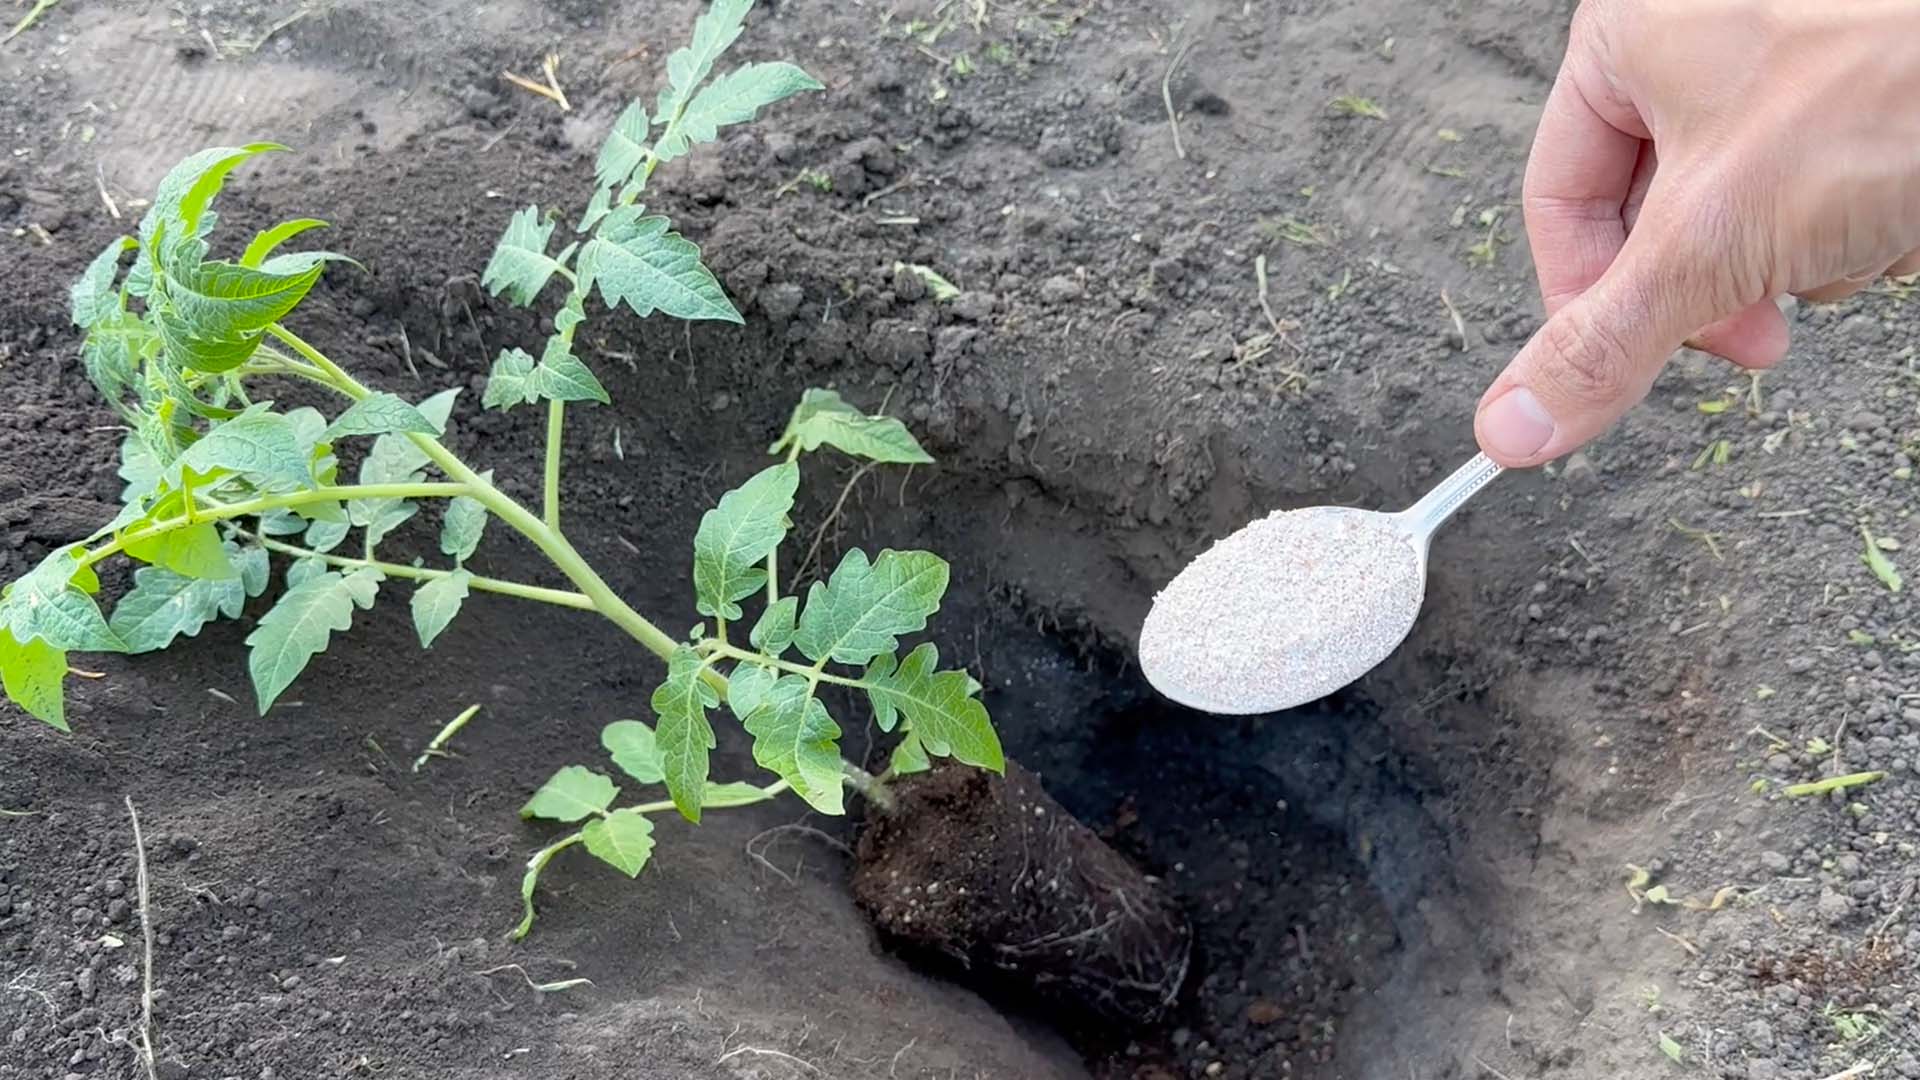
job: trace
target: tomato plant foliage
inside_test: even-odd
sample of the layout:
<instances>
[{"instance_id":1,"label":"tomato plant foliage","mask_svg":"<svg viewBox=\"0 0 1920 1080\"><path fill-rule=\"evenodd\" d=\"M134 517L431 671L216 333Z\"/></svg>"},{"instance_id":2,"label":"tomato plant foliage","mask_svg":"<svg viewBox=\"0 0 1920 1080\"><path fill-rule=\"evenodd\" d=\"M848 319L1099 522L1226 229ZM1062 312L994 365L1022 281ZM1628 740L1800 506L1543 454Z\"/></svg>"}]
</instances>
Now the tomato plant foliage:
<instances>
[{"instance_id":1,"label":"tomato plant foliage","mask_svg":"<svg viewBox=\"0 0 1920 1080\"><path fill-rule=\"evenodd\" d=\"M630 608L561 531L562 436L567 408L611 403L577 331L599 313L739 323L743 319L693 243L641 202L657 169L820 82L788 62L753 62L721 70L752 0L715 0L666 63L667 83L651 105L635 100L620 115L597 155L586 209L566 234L557 211L530 205L511 213L480 280L502 302L549 311L544 342L500 349L478 403L483 409L545 408L544 504L524 507L454 451L456 389L417 400L367 386L285 325L329 268L353 261L329 251L296 248L327 223L300 217L257 232L233 259L215 257L216 199L237 169L284 148L270 142L202 150L168 172L134 233L107 244L72 285L70 305L86 376L124 421L122 510L92 535L57 548L0 592L0 690L24 712L65 731L69 721L64 685L72 652L146 653L171 648L215 621L251 618L246 665L263 715L384 598L401 592L423 648L443 640L475 594L505 595L598 612L665 662L653 692L601 732L613 772L576 763L559 769L526 803L521 816L575 827L529 858L518 935L532 927L538 877L556 855L576 845L629 877L640 874L655 852L655 814L688 819L793 793L818 812L842 814L848 787L884 803L886 782L944 758L999 771L1005 760L973 677L941 666L933 643L903 643L926 630L949 585L949 564L930 551L848 551L832 572L801 591L783 591L779 571L808 454L831 450L876 464L911 466L933 461L900 420L864 412L831 390L807 390L769 453L778 460L720 497L698 523L687 566L699 628L678 638ZM477 574L469 564L497 519L574 587L561 589ZM880 777L843 758L836 709L860 700L899 742ZM736 731L770 779L715 781L711 758L724 734ZM438 519L438 565L381 551L424 519ZM104 606L96 565L120 555L139 563L118 602ZM302 381L334 393L337 409L281 408L271 395Z\"/></svg>"}]
</instances>

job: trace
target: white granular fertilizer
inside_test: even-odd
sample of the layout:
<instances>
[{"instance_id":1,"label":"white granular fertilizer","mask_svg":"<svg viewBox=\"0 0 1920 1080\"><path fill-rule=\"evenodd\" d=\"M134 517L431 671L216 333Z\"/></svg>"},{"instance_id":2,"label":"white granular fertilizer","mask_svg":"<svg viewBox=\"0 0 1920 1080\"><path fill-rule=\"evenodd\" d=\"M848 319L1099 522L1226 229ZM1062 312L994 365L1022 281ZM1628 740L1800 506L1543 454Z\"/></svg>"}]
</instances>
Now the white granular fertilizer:
<instances>
[{"instance_id":1,"label":"white granular fertilizer","mask_svg":"<svg viewBox=\"0 0 1920 1080\"><path fill-rule=\"evenodd\" d=\"M1424 562L1413 541L1384 514L1323 507L1273 514L1222 540L1194 561L1159 594L1140 634L1140 662L1149 682L1171 699L1211 713L1242 714L1273 711L1316 700L1354 681L1384 659L1403 640L1418 615L1424 592Z\"/></svg>"}]
</instances>

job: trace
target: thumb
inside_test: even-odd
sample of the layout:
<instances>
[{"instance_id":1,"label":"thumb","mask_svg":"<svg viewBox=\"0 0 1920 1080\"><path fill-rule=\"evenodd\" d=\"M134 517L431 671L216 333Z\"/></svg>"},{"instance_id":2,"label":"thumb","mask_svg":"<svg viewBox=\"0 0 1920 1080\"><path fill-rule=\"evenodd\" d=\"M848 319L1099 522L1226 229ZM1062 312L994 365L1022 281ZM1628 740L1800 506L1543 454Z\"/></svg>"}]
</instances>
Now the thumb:
<instances>
[{"instance_id":1,"label":"thumb","mask_svg":"<svg viewBox=\"0 0 1920 1080\"><path fill-rule=\"evenodd\" d=\"M1696 256L1681 255L1679 264L1656 238L1687 233L1659 226L1644 216L1603 277L1552 315L1481 398L1475 422L1477 440L1487 455L1506 467L1528 467L1550 461L1583 446L1644 398L1667 359L1689 336L1723 315L1714 298L1723 291L1712 277L1714 267Z\"/></svg>"}]
</instances>

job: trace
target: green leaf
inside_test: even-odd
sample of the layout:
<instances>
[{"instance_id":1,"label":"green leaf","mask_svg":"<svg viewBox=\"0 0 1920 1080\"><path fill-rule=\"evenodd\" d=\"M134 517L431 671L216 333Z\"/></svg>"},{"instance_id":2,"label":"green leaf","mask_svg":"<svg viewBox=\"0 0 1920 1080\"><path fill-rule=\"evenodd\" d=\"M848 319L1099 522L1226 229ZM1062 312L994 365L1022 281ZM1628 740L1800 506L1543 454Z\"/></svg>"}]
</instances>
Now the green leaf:
<instances>
[{"instance_id":1,"label":"green leaf","mask_svg":"<svg viewBox=\"0 0 1920 1080\"><path fill-rule=\"evenodd\" d=\"M656 740L662 756L664 778L676 806L685 818L698 824L701 814L701 797L709 774L709 753L717 744L706 711L719 703L718 693L702 679L706 664L690 647L682 645L671 655L667 680L652 695L651 704L657 718Z\"/></svg>"},{"instance_id":2,"label":"green leaf","mask_svg":"<svg viewBox=\"0 0 1920 1080\"><path fill-rule=\"evenodd\" d=\"M389 433L377 436L362 462L359 472L359 483L364 484L409 483L421 481L431 460L405 434ZM384 497L351 500L347 507L352 522L367 528L367 544L372 547L394 529L412 518L418 509L417 504L404 499ZM451 410L460 390L452 389L432 395L416 407L420 415L442 435L449 431Z\"/></svg>"},{"instance_id":3,"label":"green leaf","mask_svg":"<svg viewBox=\"0 0 1920 1080\"><path fill-rule=\"evenodd\" d=\"M124 236L114 241L98 254L79 278L75 280L70 289L70 310L73 323L81 329L90 329L101 322L119 315L125 310L121 295L115 284L120 260L126 251L137 245L133 238Z\"/></svg>"},{"instance_id":4,"label":"green leaf","mask_svg":"<svg viewBox=\"0 0 1920 1080\"><path fill-rule=\"evenodd\" d=\"M411 602L414 624L423 648L430 648L433 642L446 628L457 614L468 593L472 575L463 569L457 569L447 576L424 583L415 590Z\"/></svg>"},{"instance_id":5,"label":"green leaf","mask_svg":"<svg viewBox=\"0 0 1920 1080\"><path fill-rule=\"evenodd\" d=\"M948 583L949 569L945 561L928 552L884 550L870 565L864 551L850 550L827 582L815 582L810 589L793 641L803 654L818 662L829 659L844 664L862 664L896 649L898 636L921 631L938 607Z\"/></svg>"},{"instance_id":6,"label":"green leaf","mask_svg":"<svg viewBox=\"0 0 1920 1080\"><path fill-rule=\"evenodd\" d=\"M601 732L601 742L617 766L640 784L655 784L664 781L664 761L653 729L643 722L635 720L619 720L606 725Z\"/></svg>"},{"instance_id":7,"label":"green leaf","mask_svg":"<svg viewBox=\"0 0 1920 1080\"><path fill-rule=\"evenodd\" d=\"M245 643L250 647L249 666L262 716L316 654L326 650L332 633L350 629L354 607L371 608L382 576L368 567L345 574L329 571L317 573L292 586L262 618Z\"/></svg>"},{"instance_id":8,"label":"green leaf","mask_svg":"<svg viewBox=\"0 0 1920 1080\"><path fill-rule=\"evenodd\" d=\"M130 312L116 310L105 314L92 324L82 345L82 362L88 377L104 399L117 408L122 408L121 399L141 385L140 366L144 357L159 348L160 338L154 328Z\"/></svg>"},{"instance_id":9,"label":"green leaf","mask_svg":"<svg viewBox=\"0 0 1920 1080\"><path fill-rule=\"evenodd\" d=\"M575 765L561 768L534 794L518 813L524 819L538 818L565 822L575 822L604 812L617 796L620 789L606 775L582 766Z\"/></svg>"},{"instance_id":10,"label":"green leaf","mask_svg":"<svg viewBox=\"0 0 1920 1080\"><path fill-rule=\"evenodd\" d=\"M332 551L346 538L352 527L351 521L338 521L322 520L313 522L307 527L305 540L306 546L314 551L323 553Z\"/></svg>"},{"instance_id":11,"label":"green leaf","mask_svg":"<svg viewBox=\"0 0 1920 1080\"><path fill-rule=\"evenodd\" d=\"M477 550L489 518L489 512L479 501L467 496L458 496L449 502L443 520L440 542L441 551L462 565ZM493 472L489 470L482 474L483 479L491 483Z\"/></svg>"},{"instance_id":12,"label":"green leaf","mask_svg":"<svg viewBox=\"0 0 1920 1080\"><path fill-rule=\"evenodd\" d=\"M531 380L539 396L554 401L592 401L610 405L610 397L590 369L573 354L563 335L557 334L549 338L540 363L532 374Z\"/></svg>"},{"instance_id":13,"label":"green leaf","mask_svg":"<svg viewBox=\"0 0 1920 1080\"><path fill-rule=\"evenodd\" d=\"M750 632L749 639L754 648L766 655L777 658L790 646L794 634L799 603L799 598L787 595L766 608Z\"/></svg>"},{"instance_id":14,"label":"green leaf","mask_svg":"<svg viewBox=\"0 0 1920 1080\"><path fill-rule=\"evenodd\" d=\"M704 790L702 804L710 808L732 808L770 801L775 797L759 786L743 782L715 783L709 782Z\"/></svg>"},{"instance_id":15,"label":"green leaf","mask_svg":"<svg viewBox=\"0 0 1920 1080\"><path fill-rule=\"evenodd\" d=\"M589 852L630 877L636 877L647 862L654 848L653 823L643 814L630 809L622 809L587 824L581 831L583 843Z\"/></svg>"},{"instance_id":16,"label":"green leaf","mask_svg":"<svg viewBox=\"0 0 1920 1080\"><path fill-rule=\"evenodd\" d=\"M945 277L930 267L921 264L896 261L893 266L895 273L905 271L920 279L928 293L935 302L945 302L956 298L961 294L961 290Z\"/></svg>"},{"instance_id":17,"label":"green leaf","mask_svg":"<svg viewBox=\"0 0 1920 1080\"><path fill-rule=\"evenodd\" d=\"M892 655L880 655L869 668L863 681L880 727L890 731L904 712L914 735L928 754L952 758L972 766L1004 772L1004 753L984 705L974 696L979 686L963 670L937 671L938 653L933 643L923 643L895 668Z\"/></svg>"},{"instance_id":18,"label":"green leaf","mask_svg":"<svg viewBox=\"0 0 1920 1080\"><path fill-rule=\"evenodd\" d=\"M65 652L44 641L18 642L4 625L0 625L0 685L7 697L31 715L63 732L70 730L64 715L63 681L68 670Z\"/></svg>"},{"instance_id":19,"label":"green leaf","mask_svg":"<svg viewBox=\"0 0 1920 1080\"><path fill-rule=\"evenodd\" d=\"M509 409L522 404L530 404L539 399L539 391L533 375L536 363L533 357L520 348L503 349L495 360L483 393L482 404L484 409Z\"/></svg>"},{"instance_id":20,"label":"green leaf","mask_svg":"<svg viewBox=\"0 0 1920 1080\"><path fill-rule=\"evenodd\" d=\"M352 524L363 527L365 531L365 547L371 553L385 537L415 516L420 508L416 503L404 498L380 498L351 500L347 506Z\"/></svg>"},{"instance_id":21,"label":"green leaf","mask_svg":"<svg viewBox=\"0 0 1920 1080\"><path fill-rule=\"evenodd\" d=\"M776 549L788 531L787 513L792 509L799 476L798 468L788 462L765 469L722 497L717 506L704 514L694 540L694 581L698 610L702 615L737 620L744 614L736 602L764 586L766 572L760 564Z\"/></svg>"},{"instance_id":22,"label":"green leaf","mask_svg":"<svg viewBox=\"0 0 1920 1080\"><path fill-rule=\"evenodd\" d=\"M596 284L603 301L611 308L625 302L641 318L658 311L685 320L717 320L739 323L744 322L711 272L701 263L699 247L670 230L667 218L656 216L629 221L609 216L582 248L576 264L582 283Z\"/></svg>"},{"instance_id":23,"label":"green leaf","mask_svg":"<svg viewBox=\"0 0 1920 1080\"><path fill-rule=\"evenodd\" d=\"M137 432L130 432L122 441L120 452L121 463L116 474L124 481L121 497L123 502L129 504L138 503L157 490L162 481L163 467L150 448Z\"/></svg>"},{"instance_id":24,"label":"green leaf","mask_svg":"<svg viewBox=\"0 0 1920 1080\"><path fill-rule=\"evenodd\" d=\"M230 544L231 559L240 572L240 579L247 597L258 597L264 592L269 582L270 561L265 548L251 546L235 550Z\"/></svg>"},{"instance_id":25,"label":"green leaf","mask_svg":"<svg viewBox=\"0 0 1920 1080\"><path fill-rule=\"evenodd\" d=\"M187 449L162 473L167 487L180 490L187 470L202 478L224 473L237 473L266 489L306 489L314 486L309 456L302 452L296 428L285 415L267 412L264 402L217 426Z\"/></svg>"},{"instance_id":26,"label":"green leaf","mask_svg":"<svg viewBox=\"0 0 1920 1080\"><path fill-rule=\"evenodd\" d=\"M837 815L843 813L842 765L837 743L840 731L823 705L813 695L813 684L802 675L781 676L743 723L747 731L754 736L754 761L785 779L806 802L820 812Z\"/></svg>"},{"instance_id":27,"label":"green leaf","mask_svg":"<svg viewBox=\"0 0 1920 1080\"><path fill-rule=\"evenodd\" d=\"M210 523L189 526L140 540L123 542L123 549L130 557L167 569L188 578L222 580L238 577L237 572L228 560L226 549L215 526Z\"/></svg>"},{"instance_id":28,"label":"green leaf","mask_svg":"<svg viewBox=\"0 0 1920 1080\"><path fill-rule=\"evenodd\" d=\"M482 284L493 296L505 295L513 303L520 306L529 306L555 273L563 268L560 262L545 253L555 224L543 221L538 207L530 205L515 213L495 249L483 273Z\"/></svg>"},{"instance_id":29,"label":"green leaf","mask_svg":"<svg viewBox=\"0 0 1920 1080\"><path fill-rule=\"evenodd\" d=\"M385 392L378 392L354 403L325 429L322 439L329 442L345 436L378 435L389 433L414 433L438 435L440 431L411 404L396 395Z\"/></svg>"},{"instance_id":30,"label":"green leaf","mask_svg":"<svg viewBox=\"0 0 1920 1080\"><path fill-rule=\"evenodd\" d=\"M164 226L171 240L178 242L203 234L209 207L231 172L241 164L259 153L286 150L284 145L260 142L236 148L222 147L206 149L188 157L168 172L159 185L152 205L142 220L138 234L143 245L150 245Z\"/></svg>"},{"instance_id":31,"label":"green leaf","mask_svg":"<svg viewBox=\"0 0 1920 1080\"><path fill-rule=\"evenodd\" d=\"M225 580L195 579L158 567L141 567L134 571L134 585L114 608L109 627L123 640L129 653L142 653L166 649L179 635L194 636L209 622L219 617L238 618L249 593L247 575ZM248 549L258 553L258 562L266 562L263 549ZM255 574L255 581L265 576L263 572Z\"/></svg>"},{"instance_id":32,"label":"green leaf","mask_svg":"<svg viewBox=\"0 0 1920 1080\"><path fill-rule=\"evenodd\" d=\"M593 229L612 209L613 192L608 188L599 188L594 193L578 224L575 226L576 232L585 233Z\"/></svg>"},{"instance_id":33,"label":"green leaf","mask_svg":"<svg viewBox=\"0 0 1920 1080\"><path fill-rule=\"evenodd\" d=\"M900 743L896 745L890 757L889 769L897 776L909 775L928 771L932 768L930 759L923 744L914 732L908 730Z\"/></svg>"},{"instance_id":34,"label":"green leaf","mask_svg":"<svg viewBox=\"0 0 1920 1080\"><path fill-rule=\"evenodd\" d=\"M688 104L679 122L662 135L655 147L656 156L664 163L685 154L692 144L717 140L720 127L753 120L759 109L804 91L824 89L822 84L795 65L783 62L749 63L722 76L698 91Z\"/></svg>"},{"instance_id":35,"label":"green leaf","mask_svg":"<svg viewBox=\"0 0 1920 1080\"><path fill-rule=\"evenodd\" d=\"M1904 586L1903 578L1897 568L1880 547L1867 527L1863 524L1861 528L1866 542L1862 560L1872 573L1893 593L1900 593Z\"/></svg>"},{"instance_id":36,"label":"green leaf","mask_svg":"<svg viewBox=\"0 0 1920 1080\"><path fill-rule=\"evenodd\" d=\"M54 550L32 570L11 585L0 605L0 626L9 629L15 642L28 646L37 638L59 651L125 651L125 644L115 635L89 593L99 589L98 579L76 553L83 549L71 547Z\"/></svg>"},{"instance_id":37,"label":"green leaf","mask_svg":"<svg viewBox=\"0 0 1920 1080\"><path fill-rule=\"evenodd\" d=\"M737 719L744 723L763 702L777 680L776 674L770 669L750 664L741 664L732 671L728 678L727 704Z\"/></svg>"},{"instance_id":38,"label":"green leaf","mask_svg":"<svg viewBox=\"0 0 1920 1080\"><path fill-rule=\"evenodd\" d=\"M882 463L915 464L931 463L934 459L924 451L902 422L892 417L864 415L843 400L836 391L822 389L808 389L796 407L782 436L768 449L771 454L780 454L797 444L802 451L812 452L822 445L831 445L847 453Z\"/></svg>"},{"instance_id":39,"label":"green leaf","mask_svg":"<svg viewBox=\"0 0 1920 1080\"><path fill-rule=\"evenodd\" d=\"M292 311L320 277L323 266L315 265L291 272L276 272L224 262L208 262L173 270L166 281L166 301L197 335L216 338L228 338L262 329Z\"/></svg>"},{"instance_id":40,"label":"green leaf","mask_svg":"<svg viewBox=\"0 0 1920 1080\"><path fill-rule=\"evenodd\" d=\"M599 151L595 166L596 181L601 191L595 195L596 201L606 198L605 189L616 187L625 182L644 159L649 138L649 121L642 103L636 100L623 110ZM585 232L592 224L588 220L579 231ZM601 213L606 210L602 202Z\"/></svg>"},{"instance_id":41,"label":"green leaf","mask_svg":"<svg viewBox=\"0 0 1920 1080\"><path fill-rule=\"evenodd\" d=\"M668 86L659 95L655 111L656 118L663 123L670 122L690 99L701 82L710 74L717 59L741 34L745 15L754 0L714 0L708 10L696 19L690 43L672 52L667 59Z\"/></svg>"},{"instance_id":42,"label":"green leaf","mask_svg":"<svg viewBox=\"0 0 1920 1080\"><path fill-rule=\"evenodd\" d=\"M225 338L197 333L185 319L169 307L157 306L152 313L165 354L178 366L211 373L230 371L243 365L257 349L264 339L264 333L251 333Z\"/></svg>"},{"instance_id":43,"label":"green leaf","mask_svg":"<svg viewBox=\"0 0 1920 1080\"><path fill-rule=\"evenodd\" d=\"M290 589L297 587L327 572L329 567L326 561L317 557L306 557L297 559L290 564L285 574L285 584Z\"/></svg>"},{"instance_id":44,"label":"green leaf","mask_svg":"<svg viewBox=\"0 0 1920 1080\"><path fill-rule=\"evenodd\" d=\"M238 263L244 267L258 268L277 247L296 236L312 229L329 227L327 222L317 219L304 218L286 221L261 232L249 243Z\"/></svg>"},{"instance_id":45,"label":"green leaf","mask_svg":"<svg viewBox=\"0 0 1920 1080\"><path fill-rule=\"evenodd\" d=\"M1685 1051L1681 1044L1663 1032L1658 1035L1658 1044L1662 1053L1676 1064L1684 1063Z\"/></svg>"}]
</instances>

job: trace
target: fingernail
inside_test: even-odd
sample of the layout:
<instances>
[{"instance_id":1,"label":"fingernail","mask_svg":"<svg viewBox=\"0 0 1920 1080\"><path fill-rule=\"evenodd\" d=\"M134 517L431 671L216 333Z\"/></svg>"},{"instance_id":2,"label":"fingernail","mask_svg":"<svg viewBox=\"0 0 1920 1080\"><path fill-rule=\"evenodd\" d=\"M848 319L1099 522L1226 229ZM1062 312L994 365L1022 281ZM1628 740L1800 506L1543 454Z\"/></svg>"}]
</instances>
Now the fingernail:
<instances>
[{"instance_id":1,"label":"fingernail","mask_svg":"<svg viewBox=\"0 0 1920 1080\"><path fill-rule=\"evenodd\" d=\"M1529 459L1549 443L1555 432L1554 421L1531 391L1523 387L1515 387L1487 406L1481 418L1481 430L1489 450L1502 457L1513 459Z\"/></svg>"}]
</instances>

